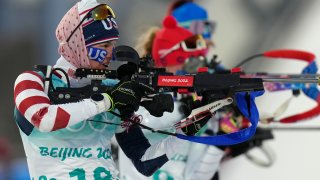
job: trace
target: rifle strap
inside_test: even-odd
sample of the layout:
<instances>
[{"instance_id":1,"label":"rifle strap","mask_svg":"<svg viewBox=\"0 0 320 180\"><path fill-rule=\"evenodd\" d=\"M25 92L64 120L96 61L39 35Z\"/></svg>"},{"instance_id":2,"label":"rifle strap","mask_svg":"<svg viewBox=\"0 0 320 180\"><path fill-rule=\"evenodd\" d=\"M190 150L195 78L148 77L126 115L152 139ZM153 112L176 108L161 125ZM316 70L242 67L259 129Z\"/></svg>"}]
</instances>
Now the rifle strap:
<instances>
[{"instance_id":1,"label":"rifle strap","mask_svg":"<svg viewBox=\"0 0 320 180\"><path fill-rule=\"evenodd\" d=\"M178 138L183 139L194 142L211 145L225 146L237 144L246 141L252 137L255 133L259 119L259 115L258 110L254 101L256 96L260 96L265 92L263 91L259 91L257 92L249 92L249 103L248 101L246 92L241 92L236 94L237 105L242 114L248 119L250 120L251 126L247 128L243 129L238 132L233 133L214 136L199 137L195 136L185 136L180 134L176 134Z\"/></svg>"}]
</instances>

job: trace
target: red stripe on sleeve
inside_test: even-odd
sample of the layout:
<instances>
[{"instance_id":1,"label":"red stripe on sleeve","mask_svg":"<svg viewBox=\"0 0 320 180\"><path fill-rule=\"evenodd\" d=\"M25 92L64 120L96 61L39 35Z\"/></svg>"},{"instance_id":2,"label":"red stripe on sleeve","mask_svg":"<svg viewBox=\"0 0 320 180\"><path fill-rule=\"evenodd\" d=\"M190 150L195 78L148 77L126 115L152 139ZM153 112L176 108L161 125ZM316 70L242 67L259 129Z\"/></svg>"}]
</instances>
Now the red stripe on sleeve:
<instances>
[{"instance_id":1,"label":"red stripe on sleeve","mask_svg":"<svg viewBox=\"0 0 320 180\"><path fill-rule=\"evenodd\" d=\"M54 126L52 130L53 131L64 128L68 125L70 118L70 114L61 108L59 106L57 110L57 115L56 117Z\"/></svg>"},{"instance_id":2,"label":"red stripe on sleeve","mask_svg":"<svg viewBox=\"0 0 320 180\"><path fill-rule=\"evenodd\" d=\"M34 71L26 71L23 73L29 73L33 75L38 77L43 83L44 81L44 79L41 75Z\"/></svg>"},{"instance_id":3,"label":"red stripe on sleeve","mask_svg":"<svg viewBox=\"0 0 320 180\"><path fill-rule=\"evenodd\" d=\"M39 128L39 127L44 115L48 112L48 107L44 107L46 108L43 108L36 112L32 117L31 122L35 127Z\"/></svg>"},{"instance_id":4,"label":"red stripe on sleeve","mask_svg":"<svg viewBox=\"0 0 320 180\"><path fill-rule=\"evenodd\" d=\"M38 104L44 104L42 103L50 105L50 101L49 98L41 96L33 96L28 98L27 98L23 100L20 104L18 108L21 114L24 115L26 110L33 105Z\"/></svg>"},{"instance_id":5,"label":"red stripe on sleeve","mask_svg":"<svg viewBox=\"0 0 320 180\"><path fill-rule=\"evenodd\" d=\"M29 89L33 89L41 91L44 91L44 89L41 84L38 83L38 82L30 80L26 80L22 81L15 86L14 93L14 101L18 95L23 91Z\"/></svg>"}]
</instances>

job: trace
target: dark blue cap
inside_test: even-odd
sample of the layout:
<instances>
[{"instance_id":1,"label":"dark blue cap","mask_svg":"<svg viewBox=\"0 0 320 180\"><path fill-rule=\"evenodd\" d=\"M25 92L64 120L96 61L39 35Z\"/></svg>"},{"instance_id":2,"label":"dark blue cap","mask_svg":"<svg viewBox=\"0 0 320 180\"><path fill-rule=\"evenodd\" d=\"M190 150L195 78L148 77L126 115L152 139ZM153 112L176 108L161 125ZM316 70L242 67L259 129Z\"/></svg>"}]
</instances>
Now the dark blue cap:
<instances>
[{"instance_id":1,"label":"dark blue cap","mask_svg":"<svg viewBox=\"0 0 320 180\"><path fill-rule=\"evenodd\" d=\"M107 19L101 20L90 20L82 25L84 37L86 47L114 40L117 40L119 36L119 33L116 21L113 17L109 16Z\"/></svg>"}]
</instances>

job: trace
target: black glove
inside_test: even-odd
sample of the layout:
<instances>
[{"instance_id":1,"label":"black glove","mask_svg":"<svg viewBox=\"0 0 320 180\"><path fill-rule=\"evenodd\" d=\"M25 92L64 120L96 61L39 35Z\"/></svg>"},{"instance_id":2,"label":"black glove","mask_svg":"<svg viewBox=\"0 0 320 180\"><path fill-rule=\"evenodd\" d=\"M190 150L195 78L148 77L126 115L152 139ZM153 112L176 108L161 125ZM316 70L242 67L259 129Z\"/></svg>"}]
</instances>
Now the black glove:
<instances>
[{"instance_id":1,"label":"black glove","mask_svg":"<svg viewBox=\"0 0 320 180\"><path fill-rule=\"evenodd\" d=\"M201 113L186 121L190 121L187 126L181 128L183 132L187 135L191 136L196 134L212 117L212 115L210 111L206 111ZM180 110L183 112L186 117L189 116L192 110L202 106L200 101L198 100L194 101L192 97L188 96L190 97L183 98L180 100L182 104L181 103ZM194 121L196 122L191 122Z\"/></svg>"},{"instance_id":2,"label":"black glove","mask_svg":"<svg viewBox=\"0 0 320 180\"><path fill-rule=\"evenodd\" d=\"M197 117L193 119L198 121L191 123L188 125L182 128L181 128L184 133L189 136L192 136L196 134L202 127L206 125L206 124L212 117L212 116L211 112L206 112L198 116L195 116Z\"/></svg>"},{"instance_id":3,"label":"black glove","mask_svg":"<svg viewBox=\"0 0 320 180\"><path fill-rule=\"evenodd\" d=\"M141 98L147 94L151 94L155 93L153 88L143 84L133 81L124 81L126 82L121 82L118 84L111 90L110 95L112 97L115 108L117 108L122 116L129 116L133 113L138 110L139 107L141 102Z\"/></svg>"},{"instance_id":4,"label":"black glove","mask_svg":"<svg viewBox=\"0 0 320 180\"><path fill-rule=\"evenodd\" d=\"M147 100L142 102L141 105L147 109L150 113L152 115L156 117L160 117L164 115L162 114L167 111L168 112L173 112L174 106L172 95L168 94L160 94L153 97L152 96L152 100Z\"/></svg>"},{"instance_id":5,"label":"black glove","mask_svg":"<svg viewBox=\"0 0 320 180\"><path fill-rule=\"evenodd\" d=\"M128 62L127 64L124 64L120 66L117 70L117 78L120 80L129 80L132 75L137 72L138 68L136 64Z\"/></svg>"},{"instance_id":6,"label":"black glove","mask_svg":"<svg viewBox=\"0 0 320 180\"><path fill-rule=\"evenodd\" d=\"M186 96L188 97L181 98L180 101L181 103L180 110L185 116L186 117L190 115L192 110L197 108L201 106L201 101L197 100L192 100L194 99L190 96Z\"/></svg>"}]
</instances>

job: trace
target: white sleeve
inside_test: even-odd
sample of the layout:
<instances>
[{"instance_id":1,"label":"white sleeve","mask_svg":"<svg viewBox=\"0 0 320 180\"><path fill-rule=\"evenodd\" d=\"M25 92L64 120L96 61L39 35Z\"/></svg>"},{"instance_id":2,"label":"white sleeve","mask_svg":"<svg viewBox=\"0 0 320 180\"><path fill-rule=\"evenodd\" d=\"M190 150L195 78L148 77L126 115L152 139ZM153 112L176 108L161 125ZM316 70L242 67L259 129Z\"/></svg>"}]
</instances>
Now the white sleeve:
<instances>
[{"instance_id":1,"label":"white sleeve","mask_svg":"<svg viewBox=\"0 0 320 180\"><path fill-rule=\"evenodd\" d=\"M182 147L186 147L186 143L188 143L188 141L180 139L174 136L170 136L165 139L155 144L154 144L148 148L143 156L142 155L141 161L145 161L149 160L154 159L161 156L165 154L169 160L170 159L177 153L177 151ZM181 133L183 132L179 132L177 133Z\"/></svg>"},{"instance_id":2,"label":"white sleeve","mask_svg":"<svg viewBox=\"0 0 320 180\"><path fill-rule=\"evenodd\" d=\"M200 179L205 180L210 180L216 172L218 170L219 166L221 160L224 155L224 151L223 151L216 147L202 144L193 143L191 147L188 155L188 159L185 171L185 179L188 180L196 180Z\"/></svg>"},{"instance_id":3,"label":"white sleeve","mask_svg":"<svg viewBox=\"0 0 320 180\"><path fill-rule=\"evenodd\" d=\"M165 112L163 116L161 117L155 117L151 115L150 114L145 108L141 107L139 109L136 113L137 114L142 115L143 119L142 124L143 124L158 130L161 129L165 129L170 128L175 129L173 125L177 122L178 122L183 118L183 114L179 111L180 103L181 102L174 102L174 111L171 113ZM181 147L185 146L185 143L189 143L187 141L179 139L179 138L172 136L170 136L165 139L155 144L148 148L141 160L144 161L156 158L161 156L165 154L168 158L169 159L175 155L177 151ZM180 130L178 130L179 132L177 133L184 133Z\"/></svg>"},{"instance_id":4,"label":"white sleeve","mask_svg":"<svg viewBox=\"0 0 320 180\"><path fill-rule=\"evenodd\" d=\"M180 121L184 118L184 116L180 111L179 109L181 104L180 102L174 102L174 109L172 113L166 112L165 111L162 117L155 117L150 114L144 107L139 107L139 110L135 114L142 115L143 119L142 124L159 130L160 129L172 128L174 124Z\"/></svg>"}]
</instances>

